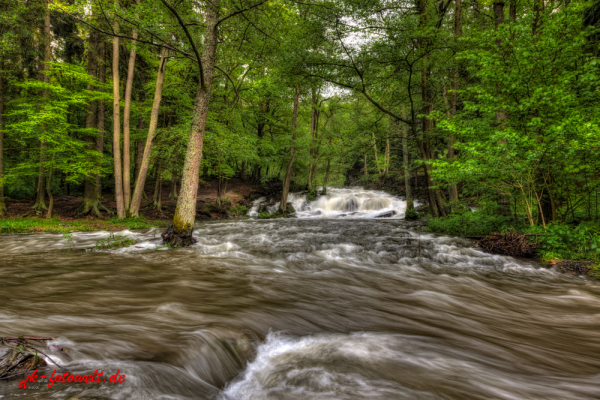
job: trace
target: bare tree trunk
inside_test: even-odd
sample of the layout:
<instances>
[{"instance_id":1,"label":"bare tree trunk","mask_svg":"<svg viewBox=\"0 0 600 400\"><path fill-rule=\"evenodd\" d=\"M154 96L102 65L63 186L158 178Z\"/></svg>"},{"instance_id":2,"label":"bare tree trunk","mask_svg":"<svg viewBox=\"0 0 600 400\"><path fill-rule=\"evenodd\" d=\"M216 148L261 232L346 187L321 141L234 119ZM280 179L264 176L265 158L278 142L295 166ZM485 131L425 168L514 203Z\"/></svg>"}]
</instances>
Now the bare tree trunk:
<instances>
[{"instance_id":1,"label":"bare tree trunk","mask_svg":"<svg viewBox=\"0 0 600 400\"><path fill-rule=\"evenodd\" d=\"M364 173L366 182L368 185L368 173L367 158L367 154L368 153L364 152Z\"/></svg>"},{"instance_id":2,"label":"bare tree trunk","mask_svg":"<svg viewBox=\"0 0 600 400\"><path fill-rule=\"evenodd\" d=\"M105 129L105 104L104 100L99 100L98 109L98 135L96 139L96 147L98 152L103 156ZM99 47L99 69L98 74L100 83L104 84L106 80L106 42L102 40ZM97 197L100 201L102 193L102 179L100 171L96 176L96 185ZM97 167L100 169L102 164L98 161ZM104 88L102 86L99 91L104 92ZM113 212L104 207L109 213Z\"/></svg>"},{"instance_id":3,"label":"bare tree trunk","mask_svg":"<svg viewBox=\"0 0 600 400\"><path fill-rule=\"evenodd\" d=\"M374 154L375 159L378 172L379 175L382 175L383 171L379 168L378 155L376 140L375 134L372 130L371 134L372 133L373 142Z\"/></svg>"},{"instance_id":4,"label":"bare tree trunk","mask_svg":"<svg viewBox=\"0 0 600 400\"><path fill-rule=\"evenodd\" d=\"M2 216L7 210L5 202L4 190L3 175L4 171L3 169L4 163L3 165L4 133L4 124L3 120L4 106L4 82L3 77L0 72L0 216ZM2 71L4 64L0 60L0 71Z\"/></svg>"},{"instance_id":5,"label":"bare tree trunk","mask_svg":"<svg viewBox=\"0 0 600 400\"><path fill-rule=\"evenodd\" d=\"M332 138L334 131L333 117L333 113L332 112L331 119L331 129L329 141L328 158L326 171L326 175L325 175L322 193L324 195L328 194L327 193L327 186L330 172L331 158L331 154Z\"/></svg>"},{"instance_id":6,"label":"bare tree trunk","mask_svg":"<svg viewBox=\"0 0 600 400\"><path fill-rule=\"evenodd\" d=\"M33 207L36 211L47 210L45 195L46 195L45 179L45 170L44 166L46 162L47 144L46 140L42 139L40 142L40 163L38 172L37 193L36 201ZM49 64L51 60L51 49L50 44L51 40L50 21L49 0L45 0L45 11L44 26L43 30L44 34L44 48L43 52L44 56L44 60L40 68L40 81L47 83L49 82L49 77L47 72L49 69ZM44 90L41 97L48 98L48 90ZM44 126L43 130L47 130L47 126Z\"/></svg>"},{"instance_id":7,"label":"bare tree trunk","mask_svg":"<svg viewBox=\"0 0 600 400\"><path fill-rule=\"evenodd\" d=\"M290 148L290 154L291 158L286 171L283 184L282 198L280 204L280 212L286 214L287 212L287 201L289 192L290 182L292 178L293 166L296 157L295 152L295 142L298 111L299 98L300 92L300 88L297 86L294 100L292 122L292 140Z\"/></svg>"},{"instance_id":8,"label":"bare tree trunk","mask_svg":"<svg viewBox=\"0 0 600 400\"><path fill-rule=\"evenodd\" d=\"M48 173L48 175L46 183L46 190L49 201L47 213L46 218L48 219L52 218L54 199L51 191L51 187L54 167L54 156L52 162L52 163L49 168Z\"/></svg>"},{"instance_id":9,"label":"bare tree trunk","mask_svg":"<svg viewBox=\"0 0 600 400\"><path fill-rule=\"evenodd\" d=\"M115 191L115 197L118 219L121 220L125 218L125 210L124 206L121 155L120 147L121 143L120 136L120 103L119 80L119 37L113 36L113 43L112 67L113 87L113 147L114 169ZM119 24L115 20L113 28L114 32L119 32Z\"/></svg>"},{"instance_id":10,"label":"bare tree trunk","mask_svg":"<svg viewBox=\"0 0 600 400\"><path fill-rule=\"evenodd\" d=\"M310 158L309 167L308 186L309 190L313 190L312 189L313 161L314 153L313 143L315 134L318 130L318 120L317 111L315 107L317 101L315 88L311 86L311 114L310 137L310 150L309 148Z\"/></svg>"},{"instance_id":11,"label":"bare tree trunk","mask_svg":"<svg viewBox=\"0 0 600 400\"><path fill-rule=\"evenodd\" d=\"M161 197L161 192L162 180L161 178L163 170L163 160L160 160L156 168L155 177L155 186L153 196L153 200L150 206L148 207L152 208L156 208L160 210L161 200L160 195Z\"/></svg>"},{"instance_id":12,"label":"bare tree trunk","mask_svg":"<svg viewBox=\"0 0 600 400\"><path fill-rule=\"evenodd\" d=\"M385 160L385 164L384 173L387 174L389 173L390 163L391 162L390 155L390 146L389 131L388 134L386 138L386 144L384 160Z\"/></svg>"},{"instance_id":13,"label":"bare tree trunk","mask_svg":"<svg viewBox=\"0 0 600 400\"><path fill-rule=\"evenodd\" d=\"M246 178L246 161L242 161L241 166L240 178L243 180L247 179Z\"/></svg>"},{"instance_id":14,"label":"bare tree trunk","mask_svg":"<svg viewBox=\"0 0 600 400\"><path fill-rule=\"evenodd\" d=\"M405 184L405 193L407 206L406 207L407 210L410 210L414 209L410 179L411 178L410 173L409 163L408 148L408 129L403 124L402 131L403 160ZM406 112L404 106L402 109L402 117L406 120ZM416 184L416 173L415 175L415 186Z\"/></svg>"},{"instance_id":15,"label":"bare tree trunk","mask_svg":"<svg viewBox=\"0 0 600 400\"><path fill-rule=\"evenodd\" d=\"M193 243L192 233L195 220L200 167L202 158L203 143L211 91L217 44L217 27L219 15L220 0L209 0L206 5L205 18L205 33L202 54L202 61L204 76L204 85L200 84L193 113L193 118L188 146L184 164L180 195L174 217L172 231L170 236L164 236L166 241L175 246L187 246Z\"/></svg>"},{"instance_id":16,"label":"bare tree trunk","mask_svg":"<svg viewBox=\"0 0 600 400\"><path fill-rule=\"evenodd\" d=\"M457 65L454 70L454 75L452 85L453 92L451 98L451 118L455 117L457 110L457 95L459 79L459 66ZM461 29L461 0L455 0L455 43L462 34ZM457 184L451 184L449 187L449 195L452 209L455 208L458 200ZM455 159L455 151L453 147L455 142L455 138L454 134L450 134L448 142L448 159Z\"/></svg>"},{"instance_id":17,"label":"bare tree trunk","mask_svg":"<svg viewBox=\"0 0 600 400\"><path fill-rule=\"evenodd\" d=\"M84 196L83 201L77 212L83 215L91 213L95 214L98 218L102 216L99 210L99 201L97 187L97 176L87 176L84 182ZM88 62L88 76L97 77L98 60L97 62L98 35L97 31L91 30L89 39ZM94 129L96 124L97 101L91 101L87 106L85 126L88 131ZM89 135L86 139L88 150L97 150L97 140L95 136ZM90 91L94 89L93 85L88 85L86 90Z\"/></svg>"},{"instance_id":18,"label":"bare tree trunk","mask_svg":"<svg viewBox=\"0 0 600 400\"><path fill-rule=\"evenodd\" d=\"M153 102L149 127L148 134L145 145L141 164L138 175L136 178L136 183L129 211L130 215L135 217L139 216L139 211L150 163L153 141L155 137L158 122L160 105L162 97L162 94L168 51L165 47L161 51L161 58L157 75L156 85Z\"/></svg>"},{"instance_id":19,"label":"bare tree trunk","mask_svg":"<svg viewBox=\"0 0 600 400\"><path fill-rule=\"evenodd\" d=\"M127 77L124 98L123 123L123 205L125 210L129 210L131 195L131 186L130 177L131 173L130 158L130 117L132 90L135 66L136 52L136 40L138 36L138 32L135 29L132 34L132 48L130 52Z\"/></svg>"}]
</instances>

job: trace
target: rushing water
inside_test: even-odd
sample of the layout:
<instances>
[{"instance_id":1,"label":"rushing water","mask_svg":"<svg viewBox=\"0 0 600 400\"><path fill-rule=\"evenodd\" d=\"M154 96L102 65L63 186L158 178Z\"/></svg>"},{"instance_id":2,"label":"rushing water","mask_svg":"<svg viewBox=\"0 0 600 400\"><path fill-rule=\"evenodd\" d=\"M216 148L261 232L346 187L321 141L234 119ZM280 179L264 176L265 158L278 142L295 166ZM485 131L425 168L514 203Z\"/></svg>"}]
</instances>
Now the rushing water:
<instances>
[{"instance_id":1,"label":"rushing water","mask_svg":"<svg viewBox=\"0 0 600 400\"><path fill-rule=\"evenodd\" d=\"M108 375L119 370L127 376L124 384L56 384L51 388L18 390L18 380L0 381L1 399L240 399L600 399L600 282L543 269L530 261L485 254L473 248L471 241L420 233L401 220L307 218L282 220L238 220L197 224L198 245L182 249L160 249L156 231L136 233L141 242L129 248L99 252L65 251L90 246L106 233L74 233L71 245L60 235L45 234L0 236L2 286L0 292L0 336L34 335L56 337L64 353L48 353L74 373L90 373L97 369Z\"/></svg>"},{"instance_id":2,"label":"rushing water","mask_svg":"<svg viewBox=\"0 0 600 400\"><path fill-rule=\"evenodd\" d=\"M288 200L293 206L299 218L377 218L381 217L394 218L404 218L407 203L396 197L382 191L372 190L366 190L356 187L348 188L328 188L328 195L318 195L314 201L308 201L306 194L290 193ZM268 202L268 198L262 197L254 202L248 214L257 217L260 206ZM272 213L278 209L280 202L267 206L268 211ZM323 189L318 187L318 191Z\"/></svg>"}]
</instances>

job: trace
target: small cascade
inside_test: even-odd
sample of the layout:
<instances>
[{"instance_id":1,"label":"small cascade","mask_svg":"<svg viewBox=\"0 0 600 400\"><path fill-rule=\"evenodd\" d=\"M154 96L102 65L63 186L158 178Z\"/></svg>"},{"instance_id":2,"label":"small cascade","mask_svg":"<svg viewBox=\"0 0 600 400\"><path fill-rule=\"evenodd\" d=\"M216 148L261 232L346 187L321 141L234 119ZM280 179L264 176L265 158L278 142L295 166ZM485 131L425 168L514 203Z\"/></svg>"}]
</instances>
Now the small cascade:
<instances>
[{"instance_id":1,"label":"small cascade","mask_svg":"<svg viewBox=\"0 0 600 400\"><path fill-rule=\"evenodd\" d=\"M318 195L314 201L308 201L306 194L296 193L290 193L288 199L296 211L296 217L301 218L404 218L406 207L406 201L382 191L374 190L368 190L358 187L349 188L328 188L327 195ZM257 217L260 206L267 203L267 199L263 197L254 201L248 215ZM268 212L275 212L279 206L279 202L267 205Z\"/></svg>"}]
</instances>

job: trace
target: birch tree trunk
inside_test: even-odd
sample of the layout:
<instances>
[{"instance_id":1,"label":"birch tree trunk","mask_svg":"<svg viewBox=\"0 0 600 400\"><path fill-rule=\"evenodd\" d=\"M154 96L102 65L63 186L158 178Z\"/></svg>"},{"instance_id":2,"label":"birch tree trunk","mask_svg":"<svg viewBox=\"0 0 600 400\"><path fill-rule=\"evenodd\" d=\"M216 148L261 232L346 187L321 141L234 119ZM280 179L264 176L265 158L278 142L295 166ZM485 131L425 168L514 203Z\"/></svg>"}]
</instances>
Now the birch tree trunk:
<instances>
[{"instance_id":1,"label":"birch tree trunk","mask_svg":"<svg viewBox=\"0 0 600 400\"><path fill-rule=\"evenodd\" d=\"M162 93L167 60L168 50L164 47L161 51L161 58L158 71L155 91L148 133L139 170L133 195L130 205L129 214L134 217L139 216L139 211L142 198L144 193L144 189L150 163L153 141L155 137L158 122L160 105L162 97Z\"/></svg>"},{"instance_id":2,"label":"birch tree trunk","mask_svg":"<svg viewBox=\"0 0 600 400\"><path fill-rule=\"evenodd\" d=\"M217 25L219 17L220 0L207 1L205 24L205 33L202 54L202 66L204 74L204 85L200 84L193 112L193 117L189 141L184 163L180 195L175 212L171 233L163 236L165 241L176 247L188 246L194 242L192 235L196 212L197 195L199 179L199 173L202 157L203 143L209 106L216 54L217 42Z\"/></svg>"},{"instance_id":3,"label":"birch tree trunk","mask_svg":"<svg viewBox=\"0 0 600 400\"><path fill-rule=\"evenodd\" d=\"M128 66L128 71L124 96L123 125L123 205L126 211L129 209L131 197L131 185L130 180L131 176L130 155L130 120L131 106L132 88L134 75L136 54L136 40L138 36L138 32L134 30L131 37L133 37Z\"/></svg>"}]
</instances>

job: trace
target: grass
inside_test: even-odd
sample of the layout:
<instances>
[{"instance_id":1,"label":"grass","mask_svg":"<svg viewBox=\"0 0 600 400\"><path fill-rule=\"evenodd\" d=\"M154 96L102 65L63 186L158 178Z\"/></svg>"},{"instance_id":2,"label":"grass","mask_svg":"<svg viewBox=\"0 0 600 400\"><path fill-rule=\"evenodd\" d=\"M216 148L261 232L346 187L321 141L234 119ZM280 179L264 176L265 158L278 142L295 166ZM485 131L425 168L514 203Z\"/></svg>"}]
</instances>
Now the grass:
<instances>
[{"instance_id":1,"label":"grass","mask_svg":"<svg viewBox=\"0 0 600 400\"><path fill-rule=\"evenodd\" d=\"M27 218L0 218L0 234L29 233L45 232L52 233L66 233L76 231L97 231L102 230L113 231L139 229L146 229L154 227L168 226L168 222L158 221L149 221L144 218L131 218L120 221L115 218L108 220L97 220L89 219L71 220L65 221L55 217L51 219L35 218L29 217Z\"/></svg>"},{"instance_id":2,"label":"grass","mask_svg":"<svg viewBox=\"0 0 600 400\"><path fill-rule=\"evenodd\" d=\"M117 235L113 233L111 233L108 238L101 239L96 242L95 247L96 250L108 249L112 249L124 247L127 247L136 243L137 243L137 240L126 237L121 235Z\"/></svg>"}]
</instances>

